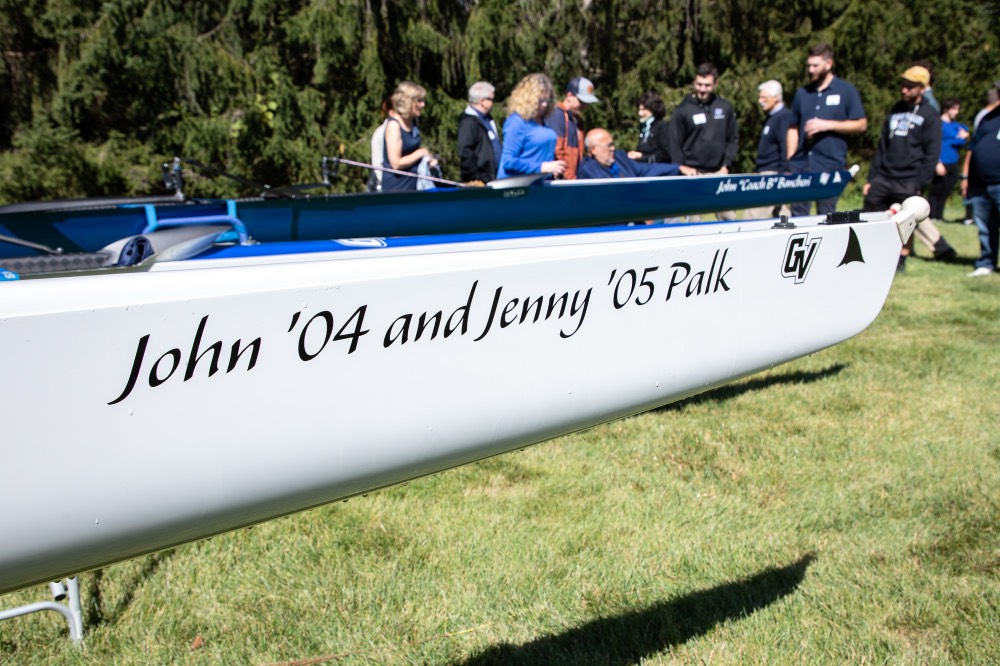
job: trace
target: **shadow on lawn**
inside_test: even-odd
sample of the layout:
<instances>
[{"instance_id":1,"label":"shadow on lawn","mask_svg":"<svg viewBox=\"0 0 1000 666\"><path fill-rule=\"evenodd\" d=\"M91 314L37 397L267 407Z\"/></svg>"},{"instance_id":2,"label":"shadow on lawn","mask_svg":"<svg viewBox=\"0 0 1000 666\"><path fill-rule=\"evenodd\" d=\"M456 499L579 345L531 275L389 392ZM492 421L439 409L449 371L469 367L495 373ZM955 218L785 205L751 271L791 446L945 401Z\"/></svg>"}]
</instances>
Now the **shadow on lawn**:
<instances>
[{"instance_id":1,"label":"shadow on lawn","mask_svg":"<svg viewBox=\"0 0 1000 666\"><path fill-rule=\"evenodd\" d=\"M522 645L501 644L461 662L461 666L486 666L514 664L597 664L619 666L638 663L642 659L707 633L715 626L731 620L738 620L772 604L795 591L803 580L806 570L816 557L811 553L782 568L769 568L747 579L722 585L612 617L597 619L557 635L546 636Z\"/></svg>"},{"instance_id":2,"label":"shadow on lawn","mask_svg":"<svg viewBox=\"0 0 1000 666\"><path fill-rule=\"evenodd\" d=\"M682 409L688 406L711 402L722 402L734 398L743 394L768 388L772 386L788 384L805 384L823 380L838 374L848 366L842 364L835 364L818 371L796 371L783 374L755 378L736 384L725 385L658 408L652 411L672 411Z\"/></svg>"},{"instance_id":3,"label":"shadow on lawn","mask_svg":"<svg viewBox=\"0 0 1000 666\"><path fill-rule=\"evenodd\" d=\"M139 569L123 585L124 589L119 599L110 607L105 603L103 585L104 569L96 569L88 575L90 579L85 602L84 615L85 631L94 629L104 624L113 624L130 606L139 587L154 575L162 562L170 558L175 553L173 548L147 556Z\"/></svg>"}]
</instances>

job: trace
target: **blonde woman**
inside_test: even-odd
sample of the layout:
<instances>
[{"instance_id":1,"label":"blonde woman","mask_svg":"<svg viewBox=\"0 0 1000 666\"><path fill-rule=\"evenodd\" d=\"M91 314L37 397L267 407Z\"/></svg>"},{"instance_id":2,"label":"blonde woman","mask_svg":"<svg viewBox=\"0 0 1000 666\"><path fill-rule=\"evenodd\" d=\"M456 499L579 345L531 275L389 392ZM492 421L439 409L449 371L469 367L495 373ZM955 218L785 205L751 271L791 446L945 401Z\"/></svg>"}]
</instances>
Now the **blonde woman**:
<instances>
[{"instance_id":1,"label":"blonde woman","mask_svg":"<svg viewBox=\"0 0 1000 666\"><path fill-rule=\"evenodd\" d=\"M544 118L553 103L553 88L550 79L543 74L535 73L524 77L513 90L507 104L509 113L503 127L504 143L497 177L501 178L524 174L544 173L560 176L566 171L566 162L554 159L557 134L544 124Z\"/></svg>"},{"instance_id":2,"label":"blonde woman","mask_svg":"<svg viewBox=\"0 0 1000 666\"><path fill-rule=\"evenodd\" d=\"M426 91L421 85L408 81L402 81L396 88L390 99L392 107L389 112L385 129L385 144L384 157L382 166L413 173L413 177L384 172L382 178L382 192L417 190L417 169L422 159L431 154L428 149L421 147L421 136L416 123L425 105ZM436 160L431 160L430 164L436 167Z\"/></svg>"}]
</instances>

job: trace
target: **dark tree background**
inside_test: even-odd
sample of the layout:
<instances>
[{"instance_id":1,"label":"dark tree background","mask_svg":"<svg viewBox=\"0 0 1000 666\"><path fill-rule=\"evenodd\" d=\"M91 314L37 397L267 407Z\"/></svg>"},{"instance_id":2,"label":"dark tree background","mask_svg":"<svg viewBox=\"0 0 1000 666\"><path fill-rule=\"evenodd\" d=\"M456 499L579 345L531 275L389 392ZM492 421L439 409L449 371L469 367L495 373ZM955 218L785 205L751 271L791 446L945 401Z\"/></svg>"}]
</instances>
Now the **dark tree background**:
<instances>
[{"instance_id":1,"label":"dark tree background","mask_svg":"<svg viewBox=\"0 0 1000 666\"><path fill-rule=\"evenodd\" d=\"M631 147L635 133L635 100L647 88L660 92L671 110L687 91L698 62L713 61L722 72L719 93L735 104L741 125L740 170L751 170L762 113L756 108L757 85L770 77L783 81L787 102L805 79L806 50L823 40L836 47L836 72L859 87L870 119L868 134L853 141L851 158L866 165L886 111L898 94L896 79L912 59L929 59L934 63L936 96L961 98L965 122L980 108L987 86L1000 75L1000 2L956 0L773 0L767 3L744 0L337 0L203 0L0 0L0 201L152 192L160 188L158 165L176 155L210 163L249 180L274 186L317 180L320 156L337 154L367 162L370 133L378 123L380 104L400 79L414 79L430 91L422 125L426 144L443 154L446 177L457 177L455 131L468 85L482 78L494 83L502 100L525 73L546 71L560 89L571 76L584 74L594 81L602 102L586 111L588 126L606 126L618 135L620 146ZM204 178L188 171L189 193L206 196L254 193L230 180ZM342 173L335 190L359 191L367 174L352 170ZM494 113L501 122L505 114L501 103Z\"/></svg>"}]
</instances>

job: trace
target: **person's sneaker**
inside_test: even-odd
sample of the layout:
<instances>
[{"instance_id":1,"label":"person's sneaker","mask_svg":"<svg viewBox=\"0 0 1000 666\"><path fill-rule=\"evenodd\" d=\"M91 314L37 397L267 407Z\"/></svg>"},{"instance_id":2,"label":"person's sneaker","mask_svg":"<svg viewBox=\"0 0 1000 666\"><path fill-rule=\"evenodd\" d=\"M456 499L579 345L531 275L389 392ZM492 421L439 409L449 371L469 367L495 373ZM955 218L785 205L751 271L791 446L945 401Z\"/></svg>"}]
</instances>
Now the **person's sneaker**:
<instances>
[{"instance_id":1,"label":"person's sneaker","mask_svg":"<svg viewBox=\"0 0 1000 666\"><path fill-rule=\"evenodd\" d=\"M971 278L988 276L994 273L994 269L986 266L982 266L977 268L966 276Z\"/></svg>"},{"instance_id":2,"label":"person's sneaker","mask_svg":"<svg viewBox=\"0 0 1000 666\"><path fill-rule=\"evenodd\" d=\"M947 243L944 238L940 238L935 244L934 253L934 260L947 261L955 258L957 253L954 248Z\"/></svg>"},{"instance_id":3,"label":"person's sneaker","mask_svg":"<svg viewBox=\"0 0 1000 666\"><path fill-rule=\"evenodd\" d=\"M964 226L965 225L970 225L974 224L974 220L970 218L968 218L963 221Z\"/></svg>"}]
</instances>

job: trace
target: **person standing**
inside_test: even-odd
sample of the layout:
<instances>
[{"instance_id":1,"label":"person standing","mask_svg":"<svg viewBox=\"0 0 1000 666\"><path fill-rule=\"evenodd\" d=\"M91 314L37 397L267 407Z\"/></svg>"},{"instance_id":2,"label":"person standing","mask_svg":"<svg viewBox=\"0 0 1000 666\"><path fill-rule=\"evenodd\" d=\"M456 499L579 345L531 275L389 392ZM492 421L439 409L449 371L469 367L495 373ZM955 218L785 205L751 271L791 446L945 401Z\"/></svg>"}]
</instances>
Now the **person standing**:
<instances>
[{"instance_id":1,"label":"person standing","mask_svg":"<svg viewBox=\"0 0 1000 666\"><path fill-rule=\"evenodd\" d=\"M946 202L954 187L959 175L959 151L966 143L970 135L967 127L957 121L961 106L957 99L945 99L944 104L944 111L941 116L942 126L942 140L941 151L933 180L929 189L930 220L943 222Z\"/></svg>"},{"instance_id":2,"label":"person standing","mask_svg":"<svg viewBox=\"0 0 1000 666\"><path fill-rule=\"evenodd\" d=\"M1000 106L995 105L978 119L966 159L960 187L963 197L968 197L971 203L974 221L979 231L980 256L968 277L984 277L992 274L997 270L998 246L1000 239Z\"/></svg>"},{"instance_id":3,"label":"person standing","mask_svg":"<svg viewBox=\"0 0 1000 666\"><path fill-rule=\"evenodd\" d=\"M759 96L758 103L766 116L760 135L756 163L756 173L765 174L787 173L789 169L787 151L787 132L790 122L791 114L783 102L783 89L781 83L776 80L770 80L758 85ZM790 207L787 203L747 209L744 214L748 219L761 219L790 214Z\"/></svg>"},{"instance_id":4,"label":"person standing","mask_svg":"<svg viewBox=\"0 0 1000 666\"><path fill-rule=\"evenodd\" d=\"M854 86L833 74L834 54L832 47L826 44L817 44L810 49L807 59L807 70L811 82L796 91L790 110L791 115L787 138L787 152L791 172L827 171L847 168L847 136L864 132L867 128L867 119L860 95ZM823 215L835 211L839 195L815 202L817 213ZM812 202L797 202L791 205L792 215L808 215Z\"/></svg>"},{"instance_id":5,"label":"person standing","mask_svg":"<svg viewBox=\"0 0 1000 666\"><path fill-rule=\"evenodd\" d=\"M639 131L639 137L636 149L627 153L628 158L638 161L666 163L670 163L668 131L668 125L663 119L666 113L666 107L661 97L656 92L648 91L638 99L638 115L640 120Z\"/></svg>"},{"instance_id":6,"label":"person standing","mask_svg":"<svg viewBox=\"0 0 1000 666\"><path fill-rule=\"evenodd\" d=\"M922 67L928 71L930 78L930 82L925 88L923 94L923 103L928 104L939 116L943 111L933 92L932 87L934 83L935 76L933 64L928 60L918 60L910 63L910 67L918 66Z\"/></svg>"},{"instance_id":7,"label":"person standing","mask_svg":"<svg viewBox=\"0 0 1000 666\"><path fill-rule=\"evenodd\" d=\"M544 74L534 73L526 76L516 85L510 96L507 107L510 113L504 123L503 130L504 139L498 173L499 178L528 174L552 174L556 176L563 174L566 168L566 162L555 159L556 133L545 125L544 120L552 102L553 90L551 80Z\"/></svg>"},{"instance_id":8,"label":"person standing","mask_svg":"<svg viewBox=\"0 0 1000 666\"><path fill-rule=\"evenodd\" d=\"M977 112L972 125L972 134L974 135L982 118L988 113L1000 105L1000 81L995 81L987 91L985 97L985 106ZM970 225L974 223L971 201L963 195L963 202L966 208L966 218L963 224ZM964 173L968 175L969 169L969 160L970 156L967 151L964 167L962 167Z\"/></svg>"},{"instance_id":9,"label":"person standing","mask_svg":"<svg viewBox=\"0 0 1000 666\"><path fill-rule=\"evenodd\" d=\"M933 178L941 147L941 120L933 108L922 102L922 91L929 82L929 74L924 67L911 67L901 74L900 100L894 105L884 123L869 172L868 180L863 189L865 211L886 211L893 203L899 203L912 196L919 195L924 186ZM952 258L955 254L954 250L937 232L937 238L932 240L935 258ZM901 251L897 270L904 271L906 258L911 254L912 238Z\"/></svg>"},{"instance_id":10,"label":"person standing","mask_svg":"<svg viewBox=\"0 0 1000 666\"><path fill-rule=\"evenodd\" d=\"M567 85L564 99L556 105L545 118L545 125L554 131L557 136L555 155L556 159L565 162L566 168L562 175L563 179L575 179L578 166L584 157L584 133L581 115L588 105L599 102L598 98L593 94L594 88L593 84L589 79L582 77L574 77Z\"/></svg>"},{"instance_id":11,"label":"person standing","mask_svg":"<svg viewBox=\"0 0 1000 666\"><path fill-rule=\"evenodd\" d=\"M734 109L729 102L715 94L718 83L718 70L713 64L705 62L698 66L693 83L693 93L687 95L672 115L668 131L671 162L692 167L704 174L728 174L736 158L738 147L738 126ZM735 211L723 211L715 214L720 219L735 219ZM691 215L688 220L697 221L700 217Z\"/></svg>"},{"instance_id":12,"label":"person standing","mask_svg":"<svg viewBox=\"0 0 1000 666\"><path fill-rule=\"evenodd\" d=\"M491 114L495 98L495 86L485 81L477 81L468 90L468 105L459 120L458 129L458 146L461 180L465 182L477 181L486 183L496 178L502 150L500 132Z\"/></svg>"},{"instance_id":13,"label":"person standing","mask_svg":"<svg viewBox=\"0 0 1000 666\"><path fill-rule=\"evenodd\" d=\"M382 192L417 190L417 168L425 157L429 158L431 166L437 166L437 161L430 158L431 152L426 148L421 146L421 137L417 123L425 105L426 91L421 85L408 81L402 81L396 88L391 98L392 107L389 112L385 129L385 148L382 166L396 170L410 172L413 176L402 175L386 171L382 177Z\"/></svg>"}]
</instances>

